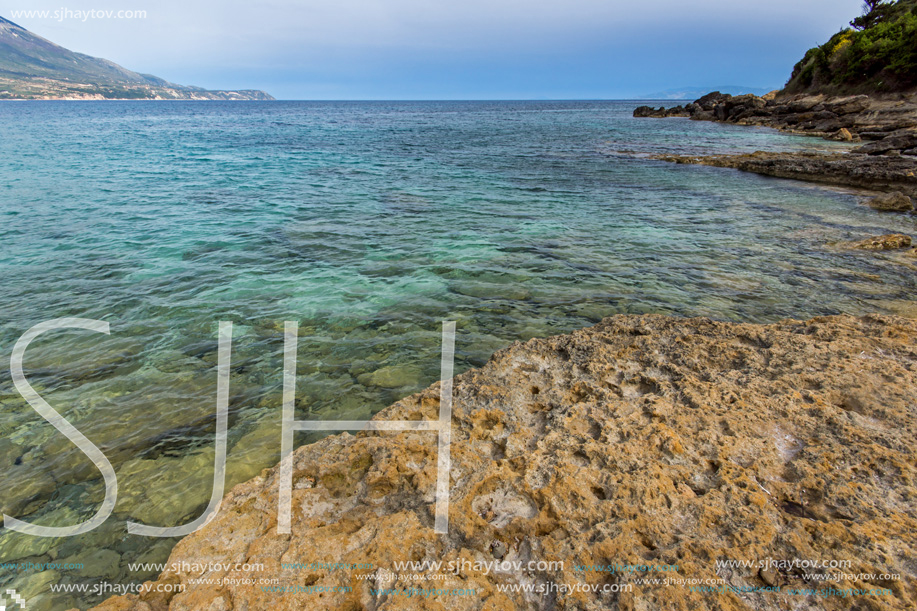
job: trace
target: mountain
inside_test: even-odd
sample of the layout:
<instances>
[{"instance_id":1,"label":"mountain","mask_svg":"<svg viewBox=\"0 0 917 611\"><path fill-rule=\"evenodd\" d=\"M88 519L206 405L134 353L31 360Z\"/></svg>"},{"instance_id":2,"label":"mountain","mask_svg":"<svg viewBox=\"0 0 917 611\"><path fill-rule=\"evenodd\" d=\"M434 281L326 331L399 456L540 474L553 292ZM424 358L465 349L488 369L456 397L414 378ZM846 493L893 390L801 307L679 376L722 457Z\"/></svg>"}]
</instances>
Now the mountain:
<instances>
[{"instance_id":1,"label":"mountain","mask_svg":"<svg viewBox=\"0 0 917 611\"><path fill-rule=\"evenodd\" d=\"M806 93L822 93L835 95L909 92L917 89L917 0L900 0L889 2L878 0L867 0L863 15L850 22L851 28L844 28L823 45L810 49L801 61L796 64L784 91L791 94Z\"/></svg>"},{"instance_id":2,"label":"mountain","mask_svg":"<svg viewBox=\"0 0 917 611\"><path fill-rule=\"evenodd\" d=\"M70 51L34 34L14 23L0 17L0 99L147 99L198 100L274 100L265 92L253 90L215 91L175 84L155 76L137 73L126 69L110 61Z\"/></svg>"},{"instance_id":3,"label":"mountain","mask_svg":"<svg viewBox=\"0 0 917 611\"><path fill-rule=\"evenodd\" d=\"M645 100L694 100L706 94L711 91L716 91L733 95L741 95L750 93L757 95L764 95L771 91L770 89L738 86L725 86L711 87L688 87L677 89L672 89L645 95L638 98Z\"/></svg>"}]
</instances>

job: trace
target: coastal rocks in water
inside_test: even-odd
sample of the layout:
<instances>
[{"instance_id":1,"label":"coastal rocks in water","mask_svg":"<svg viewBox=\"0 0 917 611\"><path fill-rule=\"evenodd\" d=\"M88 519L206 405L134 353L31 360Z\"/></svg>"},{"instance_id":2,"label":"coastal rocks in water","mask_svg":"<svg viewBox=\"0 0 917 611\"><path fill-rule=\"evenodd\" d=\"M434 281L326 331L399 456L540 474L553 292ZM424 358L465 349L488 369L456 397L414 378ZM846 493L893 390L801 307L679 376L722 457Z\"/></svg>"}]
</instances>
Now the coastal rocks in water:
<instances>
[{"instance_id":1,"label":"coastal rocks in water","mask_svg":"<svg viewBox=\"0 0 917 611\"><path fill-rule=\"evenodd\" d=\"M664 106L657 109L649 106L641 106L634 110L634 117L650 117L654 118L677 117L688 117L692 115L684 106L678 106L667 109Z\"/></svg>"},{"instance_id":2,"label":"coastal rocks in water","mask_svg":"<svg viewBox=\"0 0 917 611\"><path fill-rule=\"evenodd\" d=\"M912 443L917 425L917 320L883 316L841 316L759 325L649 315L613 317L568 335L517 343L494 354L487 365L454 378L448 534L437 535L433 529L438 456L436 434L428 431L339 433L298 449L293 454L292 535L277 533L279 471L276 467L231 490L213 522L177 543L168 563L223 563L202 581L196 573L164 571L147 593L108 599L98 610L304 609L501 611L507 609L565 611L699 609L774 611L799 607L833 611L850 610L851 599L841 596L802 598L783 592L704 592L686 585L645 584L646 573L576 569L584 565L669 565L678 580L723 579L727 588L806 587L845 589L865 586L845 579L808 584L794 571L717 566L720 560L817 559L852 562L843 572L901 575L865 585L890 589L890 594L855 599L863 611L912 609L917 603L917 447ZM436 420L439 413L439 383L380 412L376 420ZM474 595L401 596L377 591L386 587L474 591ZM425 568L395 571L395 561L455 563L456 570ZM361 565L339 571L308 567L318 562ZM235 563L264 563L264 572L237 571ZM511 586L545 588L548 596L504 589ZM261 578L276 579L282 595L258 585ZM501 566L488 572L473 565L498 559ZM300 570L281 563L306 563Z\"/></svg>"},{"instance_id":3,"label":"coastal rocks in water","mask_svg":"<svg viewBox=\"0 0 917 611\"><path fill-rule=\"evenodd\" d=\"M706 156L661 155L653 158L660 160L683 164L690 164L737 169L770 176L858 187L874 190L899 192L912 197L917 196L917 158L903 157L890 157L865 155L768 152L759 151L751 154Z\"/></svg>"},{"instance_id":4,"label":"coastal rocks in water","mask_svg":"<svg viewBox=\"0 0 917 611\"><path fill-rule=\"evenodd\" d=\"M914 209L911 198L899 192L895 192L880 195L871 199L867 202L870 207L879 211L894 212L907 212Z\"/></svg>"},{"instance_id":5,"label":"coastal rocks in water","mask_svg":"<svg viewBox=\"0 0 917 611\"><path fill-rule=\"evenodd\" d=\"M899 153L917 146L917 130L906 129L893 132L881 139L862 146L852 152L873 155L881 155L895 152Z\"/></svg>"},{"instance_id":6,"label":"coastal rocks in water","mask_svg":"<svg viewBox=\"0 0 917 611\"><path fill-rule=\"evenodd\" d=\"M68 565L73 564L83 567L76 571L78 575L89 577L101 577L109 579L115 579L119 574L119 565L121 558L119 554L113 550L103 549L88 549L76 555L60 560L60 564Z\"/></svg>"},{"instance_id":7,"label":"coastal rocks in water","mask_svg":"<svg viewBox=\"0 0 917 611\"><path fill-rule=\"evenodd\" d=\"M392 389L410 386L418 387L423 376L422 370L414 365L405 364L403 365L392 365L383 367L376 370L370 374L361 375L358 379L367 385L376 387Z\"/></svg>"},{"instance_id":8,"label":"coastal rocks in water","mask_svg":"<svg viewBox=\"0 0 917 611\"><path fill-rule=\"evenodd\" d=\"M831 139L847 142L853 141L853 136L847 128L841 128L838 132L831 137Z\"/></svg>"},{"instance_id":9,"label":"coastal rocks in water","mask_svg":"<svg viewBox=\"0 0 917 611\"><path fill-rule=\"evenodd\" d=\"M905 153L917 147L913 132L917 126L917 93L888 96L860 96L832 97L824 95L792 95L781 93L761 97L750 94L735 96L712 92L687 105L669 109L643 107L634 113L634 117L666 117L670 111L679 116L688 116L695 120L709 120L770 127L793 133L810 134L843 141L864 140L882 141L862 148L860 152L877 155Z\"/></svg>"},{"instance_id":10,"label":"coastal rocks in water","mask_svg":"<svg viewBox=\"0 0 917 611\"><path fill-rule=\"evenodd\" d=\"M912 242L909 236L901 234L888 234L852 243L851 247L856 249L881 251L888 250L895 250L910 247Z\"/></svg>"}]
</instances>

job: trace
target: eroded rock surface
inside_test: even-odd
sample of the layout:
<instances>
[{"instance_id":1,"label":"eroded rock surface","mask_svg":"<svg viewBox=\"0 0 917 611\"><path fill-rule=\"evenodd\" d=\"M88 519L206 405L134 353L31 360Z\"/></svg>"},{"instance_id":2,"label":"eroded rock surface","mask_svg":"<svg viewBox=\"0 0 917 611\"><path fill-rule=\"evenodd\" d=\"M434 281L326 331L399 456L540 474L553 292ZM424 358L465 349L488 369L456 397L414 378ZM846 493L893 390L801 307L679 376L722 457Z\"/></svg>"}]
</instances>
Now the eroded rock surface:
<instances>
[{"instance_id":1,"label":"eroded rock surface","mask_svg":"<svg viewBox=\"0 0 917 611\"><path fill-rule=\"evenodd\" d=\"M263 574L220 569L204 576L210 579L279 578L279 585L313 587L313 592L274 594L255 584L206 585L191 583L199 574L165 571L148 594L110 599L99 610L191 609L504 610L512 609L579 610L914 609L917 592L917 321L891 317L831 317L761 326L653 316L617 316L569 335L518 343L496 353L486 366L455 378L449 533L443 536L432 531L437 457L434 432L336 434L294 452L293 535L277 534L277 467L230 491L216 520L175 546L170 563L264 563ZM474 596L409 597L371 592L392 583L384 577L397 561L496 561L564 561L562 570L412 571L427 577L443 573L445 579L395 583L395 587L475 589ZM800 569L716 568L717 560L757 561L767 559L852 561L845 573L900 574L870 582L812 581ZM772 587L783 591L702 593L685 586L637 583L660 574L577 570L576 565L678 565L670 579L725 579L724 588ZM376 419L437 419L440 387L435 386L388 407ZM631 591L608 593L554 591L548 595L500 591L501 585L632 585ZM888 588L891 595L850 597L788 595L788 588ZM281 563L373 563L372 570L283 570ZM188 589L175 595L156 592L154 587L182 584ZM314 591L337 586L352 588L347 592Z\"/></svg>"},{"instance_id":2,"label":"eroded rock surface","mask_svg":"<svg viewBox=\"0 0 917 611\"><path fill-rule=\"evenodd\" d=\"M764 175L823 183L858 187L871 190L896 192L908 197L917 197L917 157L894 157L848 154L791 153L758 151L750 154L701 156L663 155L654 158L659 160L683 164L690 164L739 169Z\"/></svg>"},{"instance_id":3,"label":"eroded rock surface","mask_svg":"<svg viewBox=\"0 0 917 611\"><path fill-rule=\"evenodd\" d=\"M885 212L908 212L913 210L913 203L910 197L898 192L886 193L873 198L867 202L870 207L877 210Z\"/></svg>"},{"instance_id":4,"label":"eroded rock surface","mask_svg":"<svg viewBox=\"0 0 917 611\"><path fill-rule=\"evenodd\" d=\"M888 250L895 250L910 247L912 242L910 236L899 234L887 234L851 243L850 246L855 249L883 251Z\"/></svg>"},{"instance_id":5,"label":"eroded rock surface","mask_svg":"<svg viewBox=\"0 0 917 611\"><path fill-rule=\"evenodd\" d=\"M689 117L693 119L772 127L787 132L818 136L838 140L857 140L874 141L860 148L861 153L917 155L917 94L860 95L843 97L820 95L792 95L777 91L762 97L749 94L737 96L712 92L687 105L665 108L639 107L634 112L634 117Z\"/></svg>"}]
</instances>

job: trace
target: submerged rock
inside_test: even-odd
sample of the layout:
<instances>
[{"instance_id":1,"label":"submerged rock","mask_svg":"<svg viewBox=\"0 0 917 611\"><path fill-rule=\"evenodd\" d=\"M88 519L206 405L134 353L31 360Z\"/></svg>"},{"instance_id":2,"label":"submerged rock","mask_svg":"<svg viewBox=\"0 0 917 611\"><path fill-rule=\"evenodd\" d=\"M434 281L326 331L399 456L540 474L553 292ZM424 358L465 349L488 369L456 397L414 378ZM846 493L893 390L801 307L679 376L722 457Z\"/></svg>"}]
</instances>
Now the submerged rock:
<instances>
[{"instance_id":1,"label":"submerged rock","mask_svg":"<svg viewBox=\"0 0 917 611\"><path fill-rule=\"evenodd\" d=\"M907 212L913 210L914 207L911 198L899 192L894 192L880 195L868 201L868 205L872 208L880 211L897 212Z\"/></svg>"},{"instance_id":2,"label":"submerged rock","mask_svg":"<svg viewBox=\"0 0 917 611\"><path fill-rule=\"evenodd\" d=\"M702 156L668 155L657 155L654 159L683 164L690 164L737 169L775 177L858 187L882 191L893 191L917 196L917 158L842 154L790 153L758 151L750 154Z\"/></svg>"},{"instance_id":3,"label":"submerged rock","mask_svg":"<svg viewBox=\"0 0 917 611\"><path fill-rule=\"evenodd\" d=\"M888 234L852 243L850 247L865 250L876 250L880 251L887 250L895 250L909 247L912 241L909 236L901 234Z\"/></svg>"},{"instance_id":4,"label":"submerged rock","mask_svg":"<svg viewBox=\"0 0 917 611\"><path fill-rule=\"evenodd\" d=\"M850 609L847 597L802 597L775 590L779 587L864 587L848 580L806 583L797 570L716 567L719 560L810 559L851 561L844 573L887 573L901 578L868 583L892 593L853 601L864 609L904 610L917 605L917 504L917 411L917 321L893 317L828 317L759 326L649 315L611 317L594 327L563 336L518 343L495 353L487 365L454 378L448 534L438 535L432 530L438 455L435 432L389 432L334 435L298 449L293 458L292 535L277 534L278 468L233 488L213 522L180 542L171 553L170 563L264 563L261 573L222 567L209 573L210 584L197 582L198 574L165 571L148 594L112 598L97 608L106 610L191 609L542 610L664 609L781 610L789 608ZM643 584L646 573L576 568L612 564L675 566L670 579L723 579L726 587L771 589L748 596L730 592L702 592L684 585ZM439 384L388 407L377 420L436 420L439 410ZM440 594L410 597L375 591L383 587L475 591L471 596ZM347 562L362 565L339 570L282 568L281 563ZM393 570L399 561L442 561L442 569ZM278 595L256 581L264 577L291 590ZM545 587L550 595L504 590L508 586ZM154 591L180 584L187 589L177 594ZM597 586L598 591L549 588ZM473 564L500 562L487 570Z\"/></svg>"}]
</instances>

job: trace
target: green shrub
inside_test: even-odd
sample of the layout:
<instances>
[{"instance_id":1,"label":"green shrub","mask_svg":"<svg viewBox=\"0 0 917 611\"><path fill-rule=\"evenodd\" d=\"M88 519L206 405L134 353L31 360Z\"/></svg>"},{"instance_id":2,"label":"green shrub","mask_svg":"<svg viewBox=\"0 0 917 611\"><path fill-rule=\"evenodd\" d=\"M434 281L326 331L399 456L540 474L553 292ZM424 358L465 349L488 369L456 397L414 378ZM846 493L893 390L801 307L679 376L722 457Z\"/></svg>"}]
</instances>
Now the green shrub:
<instances>
[{"instance_id":1,"label":"green shrub","mask_svg":"<svg viewBox=\"0 0 917 611\"><path fill-rule=\"evenodd\" d=\"M900 91L917 87L917 0L898 0L897 2L877 4L869 13L851 23L856 26L862 26L861 30L844 29L836 34L824 45L810 49L795 67L785 90L791 92L816 90L830 93Z\"/></svg>"}]
</instances>

